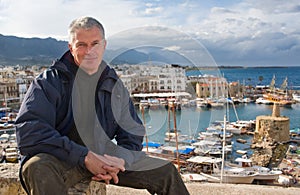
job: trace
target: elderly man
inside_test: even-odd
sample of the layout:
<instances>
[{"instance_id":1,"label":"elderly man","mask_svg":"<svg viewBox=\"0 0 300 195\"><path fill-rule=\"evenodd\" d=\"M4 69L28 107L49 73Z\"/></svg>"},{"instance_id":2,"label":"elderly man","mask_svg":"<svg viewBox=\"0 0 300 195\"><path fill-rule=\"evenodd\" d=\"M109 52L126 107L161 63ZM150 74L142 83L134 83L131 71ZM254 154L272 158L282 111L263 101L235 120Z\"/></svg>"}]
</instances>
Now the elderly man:
<instances>
[{"instance_id":1,"label":"elderly man","mask_svg":"<svg viewBox=\"0 0 300 195\"><path fill-rule=\"evenodd\" d=\"M68 188L83 180L93 180L140 189L146 189L152 194L189 194L176 169L172 163L159 159L150 157L142 152L142 143L145 132L144 127L136 113L127 91L113 69L112 69L102 60L106 45L105 35L103 26L96 19L89 17L83 17L74 20L69 26L69 50L47 70L40 74L32 83L21 106L16 122L17 132L17 140L20 151L23 156L20 176L24 187L29 194L67 194Z\"/></svg>"}]
</instances>

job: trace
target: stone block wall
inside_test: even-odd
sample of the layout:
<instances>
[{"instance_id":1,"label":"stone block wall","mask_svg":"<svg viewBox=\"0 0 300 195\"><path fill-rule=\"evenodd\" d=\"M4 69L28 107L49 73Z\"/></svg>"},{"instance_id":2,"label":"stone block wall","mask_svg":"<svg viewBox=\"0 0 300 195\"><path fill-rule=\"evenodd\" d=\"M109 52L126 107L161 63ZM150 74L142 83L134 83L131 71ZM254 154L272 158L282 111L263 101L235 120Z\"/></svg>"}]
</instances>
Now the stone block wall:
<instances>
[{"instance_id":1,"label":"stone block wall","mask_svg":"<svg viewBox=\"0 0 300 195\"><path fill-rule=\"evenodd\" d=\"M256 127L251 147L254 150L251 159L254 165L257 165L272 168L278 166L284 157L288 148L288 144L287 144L290 139L290 134L289 136L290 128L290 121L288 117L280 117L279 107L274 106L272 116L256 116Z\"/></svg>"},{"instance_id":2,"label":"stone block wall","mask_svg":"<svg viewBox=\"0 0 300 195\"><path fill-rule=\"evenodd\" d=\"M283 117L263 116L258 116L256 119L256 128L253 140L253 142L258 143L260 143L264 141L271 141L282 142L289 141L290 138L289 135L290 128L289 124L290 122L288 117Z\"/></svg>"},{"instance_id":3,"label":"stone block wall","mask_svg":"<svg viewBox=\"0 0 300 195\"><path fill-rule=\"evenodd\" d=\"M18 179L16 178L6 178L0 177L0 194L3 195L26 195L26 193L23 189Z\"/></svg>"}]
</instances>

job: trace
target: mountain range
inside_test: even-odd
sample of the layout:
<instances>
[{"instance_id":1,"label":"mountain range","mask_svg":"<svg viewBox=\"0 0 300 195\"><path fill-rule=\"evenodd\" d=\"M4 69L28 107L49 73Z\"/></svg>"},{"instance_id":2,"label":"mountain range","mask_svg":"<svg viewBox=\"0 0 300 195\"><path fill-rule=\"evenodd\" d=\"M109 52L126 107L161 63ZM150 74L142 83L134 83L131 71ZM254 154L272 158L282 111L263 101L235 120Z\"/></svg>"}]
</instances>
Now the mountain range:
<instances>
[{"instance_id":1,"label":"mountain range","mask_svg":"<svg viewBox=\"0 0 300 195\"><path fill-rule=\"evenodd\" d=\"M25 38L13 36L7 36L0 34L0 65L50 65L55 60L61 57L64 52L68 50L67 41L60 41L53 38ZM104 56L104 59L109 59L109 63L114 65L121 64L133 64L148 63L155 64L181 64L185 65L189 62L185 58L172 51L166 50L162 48L125 49L123 48L121 53L116 50L111 50L107 49Z\"/></svg>"},{"instance_id":2,"label":"mountain range","mask_svg":"<svg viewBox=\"0 0 300 195\"><path fill-rule=\"evenodd\" d=\"M22 65L37 65L35 64L44 65L49 64L59 56L65 51L67 50L67 43L63 41L57 41L56 39L50 38L43 39L37 38L23 38L12 36L5 36L0 34L0 65L15 65L19 64Z\"/></svg>"}]
</instances>

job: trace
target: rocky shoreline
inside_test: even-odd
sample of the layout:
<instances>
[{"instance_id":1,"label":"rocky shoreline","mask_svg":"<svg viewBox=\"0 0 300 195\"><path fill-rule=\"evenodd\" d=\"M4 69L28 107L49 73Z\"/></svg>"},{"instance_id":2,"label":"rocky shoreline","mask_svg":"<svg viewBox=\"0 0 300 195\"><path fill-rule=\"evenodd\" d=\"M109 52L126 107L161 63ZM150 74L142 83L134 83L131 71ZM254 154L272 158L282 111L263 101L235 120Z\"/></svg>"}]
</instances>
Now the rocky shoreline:
<instances>
[{"instance_id":1,"label":"rocky shoreline","mask_svg":"<svg viewBox=\"0 0 300 195\"><path fill-rule=\"evenodd\" d=\"M294 195L299 194L300 186L299 184L295 184L290 187L285 187L277 185L259 185L251 184L253 185L237 184L224 184L201 182L186 182L186 185L191 195L207 194L222 195L238 195L242 194L253 195L261 194L268 195L283 195L281 194L290 195ZM13 194L20 195L25 195L24 191L20 188L18 177L18 172L19 164L8 163L0 164L0 175L1 173L0 181L0 195L9 195ZM118 194L127 195L133 195L131 194L140 195L148 195L149 193L145 190L141 190L116 186L112 185L106 185L106 194L113 195L120 195Z\"/></svg>"}]
</instances>

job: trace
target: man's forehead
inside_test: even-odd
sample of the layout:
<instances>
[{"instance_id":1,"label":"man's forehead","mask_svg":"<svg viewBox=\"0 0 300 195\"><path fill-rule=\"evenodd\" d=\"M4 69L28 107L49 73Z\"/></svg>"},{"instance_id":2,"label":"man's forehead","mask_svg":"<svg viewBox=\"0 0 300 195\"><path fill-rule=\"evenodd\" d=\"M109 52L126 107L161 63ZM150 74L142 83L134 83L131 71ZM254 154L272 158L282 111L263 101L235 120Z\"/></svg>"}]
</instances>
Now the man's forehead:
<instances>
[{"instance_id":1,"label":"man's forehead","mask_svg":"<svg viewBox=\"0 0 300 195\"><path fill-rule=\"evenodd\" d=\"M90 29L82 28L76 29L74 35L73 40L78 41L100 41L102 40L102 36L101 32L98 28L94 27L95 28L88 28Z\"/></svg>"}]
</instances>

